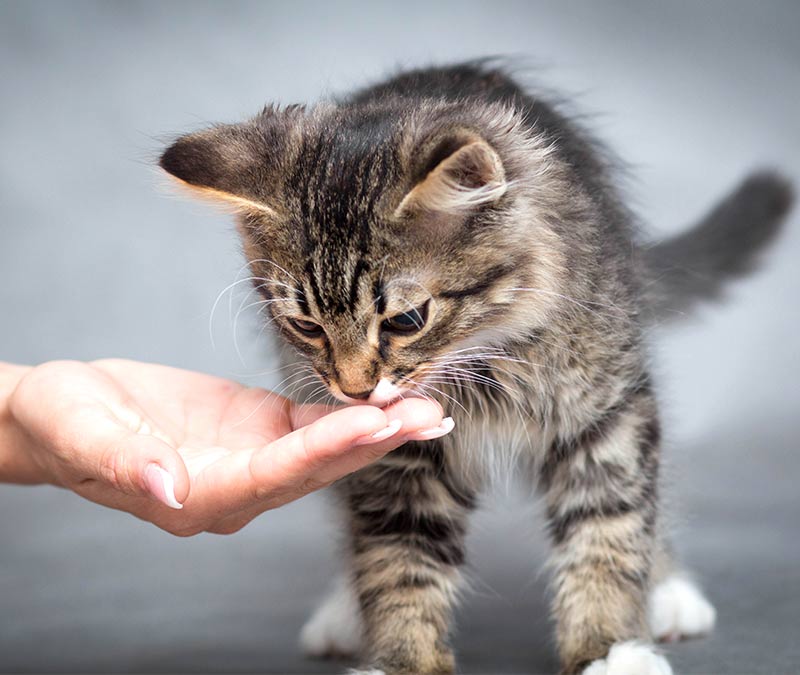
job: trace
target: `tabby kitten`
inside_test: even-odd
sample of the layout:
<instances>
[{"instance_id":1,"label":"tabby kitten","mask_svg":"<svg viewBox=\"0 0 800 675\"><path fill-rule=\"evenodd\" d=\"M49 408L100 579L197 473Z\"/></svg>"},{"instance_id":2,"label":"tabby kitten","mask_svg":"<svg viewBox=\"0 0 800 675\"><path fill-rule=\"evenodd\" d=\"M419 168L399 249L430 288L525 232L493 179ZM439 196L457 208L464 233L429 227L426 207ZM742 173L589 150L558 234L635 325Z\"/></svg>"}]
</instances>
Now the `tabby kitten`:
<instances>
[{"instance_id":1,"label":"tabby kitten","mask_svg":"<svg viewBox=\"0 0 800 675\"><path fill-rule=\"evenodd\" d=\"M349 574L302 632L307 651L319 655L358 652L367 667L387 673L452 673L456 667L447 636L462 567L467 517L498 466L537 482L545 498L553 547L553 608L563 672L596 675L663 675L672 671L651 641L703 634L713 627L715 610L673 562L659 528L658 493L660 438L658 411L642 335L649 322L717 294L724 280L743 274L776 231L791 202L789 186L770 173L752 176L690 232L649 248L635 243L634 218L615 189L609 160L585 133L540 97L525 92L507 74L482 62L407 72L342 100L310 107L269 107L249 122L215 127L179 138L161 157L161 166L187 186L235 206L246 257L277 331L341 402L381 405L414 393L436 398L453 418L454 432L432 441L411 442L336 484L348 511Z\"/></svg>"}]
</instances>

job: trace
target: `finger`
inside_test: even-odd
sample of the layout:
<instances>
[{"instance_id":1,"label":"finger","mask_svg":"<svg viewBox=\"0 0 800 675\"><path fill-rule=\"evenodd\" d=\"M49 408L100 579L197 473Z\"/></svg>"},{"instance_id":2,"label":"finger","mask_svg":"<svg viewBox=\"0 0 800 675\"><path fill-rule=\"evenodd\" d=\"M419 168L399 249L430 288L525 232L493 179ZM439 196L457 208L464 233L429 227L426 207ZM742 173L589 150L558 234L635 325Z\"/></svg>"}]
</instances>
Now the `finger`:
<instances>
[{"instance_id":1,"label":"finger","mask_svg":"<svg viewBox=\"0 0 800 675\"><path fill-rule=\"evenodd\" d=\"M49 439L64 466L67 481L96 481L128 496L146 496L174 509L179 509L189 495L190 481L186 466L180 454L163 439L149 433L149 428L144 424L136 432L113 416L102 406L87 405L81 408L80 419L75 416L64 422L57 438Z\"/></svg>"},{"instance_id":2,"label":"finger","mask_svg":"<svg viewBox=\"0 0 800 675\"><path fill-rule=\"evenodd\" d=\"M420 414L419 422L424 425L433 411L437 411L440 417L444 414L441 406L436 400L419 398L407 398L399 400L382 409L389 415L390 419L403 418L406 423L415 424L415 415ZM321 404L302 405L291 402L290 415L292 428L296 429L311 424L317 420L343 407ZM365 408L369 406L350 406Z\"/></svg>"},{"instance_id":3,"label":"finger","mask_svg":"<svg viewBox=\"0 0 800 675\"><path fill-rule=\"evenodd\" d=\"M437 427L442 423L440 406L421 399L411 399L389 406L384 410L371 406L344 407L319 417L320 407L304 406L302 413L311 413L306 419L317 417L311 424L298 429L257 451L246 460L243 455L233 456L225 466L220 465L213 474L201 473L194 489L222 508L217 509L217 531L234 531L259 514L305 495L359 469L407 441L406 434Z\"/></svg>"},{"instance_id":4,"label":"finger","mask_svg":"<svg viewBox=\"0 0 800 675\"><path fill-rule=\"evenodd\" d=\"M190 481L186 465L178 452L164 441L152 435L122 431L111 438L102 451L96 455L96 469L94 478L127 495L140 495L152 498L173 509L181 509L190 492Z\"/></svg>"},{"instance_id":5,"label":"finger","mask_svg":"<svg viewBox=\"0 0 800 675\"><path fill-rule=\"evenodd\" d=\"M440 404L434 400L419 398L406 398L398 401L383 409L389 419L402 419L402 432L404 436L423 430L438 426L441 422L444 413Z\"/></svg>"},{"instance_id":6,"label":"finger","mask_svg":"<svg viewBox=\"0 0 800 675\"><path fill-rule=\"evenodd\" d=\"M401 425L396 423L392 424L383 410L369 406L344 407L320 418L311 424L300 428L266 446L251 457L249 465L251 476L262 493L270 489L283 490L295 487L327 462L343 452L347 452L360 441L371 438L373 434L397 433Z\"/></svg>"},{"instance_id":7,"label":"finger","mask_svg":"<svg viewBox=\"0 0 800 675\"><path fill-rule=\"evenodd\" d=\"M295 490L301 485L305 485L308 491L333 481L363 466L402 444L405 435L437 427L442 423L441 409L429 401L421 399L406 399L383 410L370 406L345 407L328 414L274 442L254 455L250 462L251 475L264 496L272 489L284 492L287 488ZM326 471L319 471L336 460L335 466Z\"/></svg>"},{"instance_id":8,"label":"finger","mask_svg":"<svg viewBox=\"0 0 800 675\"><path fill-rule=\"evenodd\" d=\"M409 399L383 409L386 418L375 415L376 408L369 406L354 406L320 417L306 431L298 430L289 435L303 440L304 447L279 447L289 436L265 448L251 458L250 471L253 484L250 502L231 509L229 514L219 519L211 530L220 534L235 532L266 510L280 506L326 486L351 473L358 470L407 442L409 434L415 436L425 430L440 429L443 422L441 408L422 399ZM401 429L382 440L358 434L374 427L369 423L366 428L352 429L349 438L341 435L340 429L352 423L364 422L367 416L377 422L387 421L385 429L394 429L399 422ZM316 412L313 406L305 406L306 411ZM442 435L453 427L445 424L448 429L437 434Z\"/></svg>"},{"instance_id":9,"label":"finger","mask_svg":"<svg viewBox=\"0 0 800 675\"><path fill-rule=\"evenodd\" d=\"M410 440L431 440L449 433L455 427L452 418L442 418L441 408L424 399L407 399L384 409L388 420L402 423L400 432L382 440L362 442L348 451L338 455L318 469L306 482L307 491L330 484L370 464Z\"/></svg>"}]
</instances>

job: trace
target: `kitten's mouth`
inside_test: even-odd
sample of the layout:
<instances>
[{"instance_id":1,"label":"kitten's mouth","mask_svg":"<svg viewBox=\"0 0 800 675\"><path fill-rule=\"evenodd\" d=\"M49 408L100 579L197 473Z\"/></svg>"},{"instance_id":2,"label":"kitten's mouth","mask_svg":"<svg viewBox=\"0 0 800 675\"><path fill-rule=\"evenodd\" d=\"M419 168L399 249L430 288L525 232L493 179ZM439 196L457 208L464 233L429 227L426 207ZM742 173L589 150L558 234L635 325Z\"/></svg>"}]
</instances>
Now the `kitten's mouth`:
<instances>
[{"instance_id":1,"label":"kitten's mouth","mask_svg":"<svg viewBox=\"0 0 800 675\"><path fill-rule=\"evenodd\" d=\"M423 397L421 393L414 388L402 387L392 383L388 378L381 378L373 389L369 392L360 393L358 396L348 395L338 384L333 384L329 385L330 391L336 398L345 403L352 404L367 404L382 408L404 398L419 398Z\"/></svg>"}]
</instances>

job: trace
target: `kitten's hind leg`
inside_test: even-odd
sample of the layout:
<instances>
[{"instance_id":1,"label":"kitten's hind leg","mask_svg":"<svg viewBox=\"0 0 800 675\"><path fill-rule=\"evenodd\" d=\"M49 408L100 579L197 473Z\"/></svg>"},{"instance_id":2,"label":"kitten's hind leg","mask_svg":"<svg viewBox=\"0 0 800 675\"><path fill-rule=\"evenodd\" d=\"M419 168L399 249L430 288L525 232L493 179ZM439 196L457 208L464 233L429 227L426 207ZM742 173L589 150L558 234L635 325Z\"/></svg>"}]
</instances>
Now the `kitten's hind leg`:
<instances>
[{"instance_id":1,"label":"kitten's hind leg","mask_svg":"<svg viewBox=\"0 0 800 675\"><path fill-rule=\"evenodd\" d=\"M337 658L348 659L356 657L360 652L361 648L363 628L358 600L351 582L345 575L341 575L334 583L328 593L301 630L299 641L302 650L308 657L329 659Z\"/></svg>"},{"instance_id":2,"label":"kitten's hind leg","mask_svg":"<svg viewBox=\"0 0 800 675\"><path fill-rule=\"evenodd\" d=\"M574 437L558 440L549 451L542 468L541 482L546 492L549 520L554 546L554 612L557 624L557 638L564 673L596 675L667 675L672 672L667 662L651 645L646 610L656 546L655 538L659 432L654 403L646 388L638 388Z\"/></svg>"}]
</instances>

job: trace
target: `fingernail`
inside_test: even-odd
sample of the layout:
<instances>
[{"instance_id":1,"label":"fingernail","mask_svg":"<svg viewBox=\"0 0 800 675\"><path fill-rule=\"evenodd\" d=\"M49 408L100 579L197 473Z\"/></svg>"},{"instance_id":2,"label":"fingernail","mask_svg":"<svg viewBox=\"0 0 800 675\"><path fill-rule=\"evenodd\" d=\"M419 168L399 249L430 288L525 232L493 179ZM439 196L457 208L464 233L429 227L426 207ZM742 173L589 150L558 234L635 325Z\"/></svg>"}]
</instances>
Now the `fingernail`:
<instances>
[{"instance_id":1,"label":"fingernail","mask_svg":"<svg viewBox=\"0 0 800 675\"><path fill-rule=\"evenodd\" d=\"M148 489L153 496L168 507L175 509L182 509L183 505L176 500L174 488L174 479L172 475L161 467L154 463L150 463L145 469L144 476Z\"/></svg>"},{"instance_id":2,"label":"fingernail","mask_svg":"<svg viewBox=\"0 0 800 675\"><path fill-rule=\"evenodd\" d=\"M445 435L451 432L454 428L455 424L452 417L447 417L442 420L439 426L428 429L415 432L407 437L410 440L431 440Z\"/></svg>"},{"instance_id":3,"label":"fingernail","mask_svg":"<svg viewBox=\"0 0 800 675\"><path fill-rule=\"evenodd\" d=\"M391 422L384 428L368 436L363 437L356 442L356 445L360 445L376 443L387 439L396 434L402 426L402 422L399 418Z\"/></svg>"}]
</instances>

